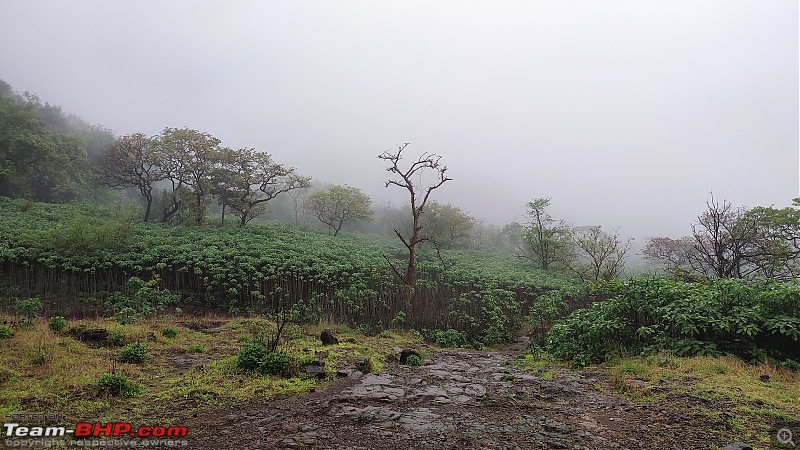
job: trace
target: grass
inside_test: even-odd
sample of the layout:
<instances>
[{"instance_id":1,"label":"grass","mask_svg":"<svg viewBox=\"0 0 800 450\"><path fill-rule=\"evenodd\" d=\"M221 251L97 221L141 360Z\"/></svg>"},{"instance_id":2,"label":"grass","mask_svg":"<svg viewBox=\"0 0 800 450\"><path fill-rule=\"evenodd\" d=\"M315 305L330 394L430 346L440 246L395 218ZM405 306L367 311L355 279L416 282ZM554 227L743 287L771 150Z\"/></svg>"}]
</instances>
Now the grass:
<instances>
[{"instance_id":1,"label":"grass","mask_svg":"<svg viewBox=\"0 0 800 450\"><path fill-rule=\"evenodd\" d=\"M667 355L653 355L648 357L625 358L605 364L599 367L609 373L612 384L617 390L635 401L659 403L663 406L690 412L694 418L713 424L725 430L732 441L738 440L763 445L765 449L774 444L774 431L780 428L797 426L800 415L800 372L792 371L767 364L751 365L732 357L700 357L680 358Z\"/></svg>"},{"instance_id":2,"label":"grass","mask_svg":"<svg viewBox=\"0 0 800 450\"><path fill-rule=\"evenodd\" d=\"M67 420L96 421L175 421L180 416L219 406L240 404L304 392L316 387L321 382L305 377L304 367L296 367L297 376L285 378L252 374L236 367L236 354L248 340L269 335L276 325L265 318L191 317L164 315L124 326L107 319L69 321L69 327L102 328L125 337L125 342L146 342L150 357L142 364L126 364L118 361L122 348L115 346L93 346L76 340L67 333L54 333L44 320L35 320L31 326L14 328L14 337L0 341L0 415L46 411L62 413ZM364 356L371 357L373 371L381 371L395 347L420 346L421 340L411 334L389 331L370 337L360 335L345 327L324 324L319 326L286 326L280 349L297 360L323 360L327 371L334 376L338 366L345 366ZM98 381L107 373L119 373L141 388L140 394L129 398L107 396L97 386ZM334 329L341 344L323 348L318 337L321 330ZM161 331L169 328L176 330L167 337ZM0 315L0 321L11 319Z\"/></svg>"}]
</instances>

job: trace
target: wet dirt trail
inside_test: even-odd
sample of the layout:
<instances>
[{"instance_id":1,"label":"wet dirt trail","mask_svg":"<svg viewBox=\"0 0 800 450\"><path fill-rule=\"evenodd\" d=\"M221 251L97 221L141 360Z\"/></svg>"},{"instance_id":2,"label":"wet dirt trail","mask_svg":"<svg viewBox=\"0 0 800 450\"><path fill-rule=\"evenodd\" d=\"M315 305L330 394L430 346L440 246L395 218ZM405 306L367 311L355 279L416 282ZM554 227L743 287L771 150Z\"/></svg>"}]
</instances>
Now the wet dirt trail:
<instances>
[{"instance_id":1,"label":"wet dirt trail","mask_svg":"<svg viewBox=\"0 0 800 450\"><path fill-rule=\"evenodd\" d=\"M541 376L525 372L516 366L514 358L527 343L521 340L515 347L503 352L465 351L441 352L421 367L387 364L384 372L343 379L322 390L297 397L205 413L190 421L193 434L190 447L201 449L364 449L692 449L726 445L709 432L706 424L695 423L688 415L682 415L655 405L636 404L613 392L602 371L575 371L561 367L549 367Z\"/></svg>"}]
</instances>

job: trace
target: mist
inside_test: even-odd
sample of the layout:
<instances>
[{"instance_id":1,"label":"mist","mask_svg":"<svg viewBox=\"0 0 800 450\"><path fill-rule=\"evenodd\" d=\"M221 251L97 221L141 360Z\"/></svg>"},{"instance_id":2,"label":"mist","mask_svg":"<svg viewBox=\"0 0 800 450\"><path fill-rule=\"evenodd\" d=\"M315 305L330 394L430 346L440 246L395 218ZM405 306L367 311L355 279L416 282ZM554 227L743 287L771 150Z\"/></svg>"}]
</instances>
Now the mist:
<instances>
[{"instance_id":1,"label":"mist","mask_svg":"<svg viewBox=\"0 0 800 450\"><path fill-rule=\"evenodd\" d=\"M647 236L683 236L712 193L740 206L787 206L798 194L798 2L785 0L768 2L747 1L459 2L197 2L7 1L0 4L0 78L120 135L137 132L154 135L166 127L187 127L208 132L232 148L253 147L319 181L360 187L378 203L405 201L405 193L382 184L389 175L376 155L409 141L409 158L426 152L440 154L453 180L434 193L435 201L454 204L489 223L500 225L523 218L526 202L535 196L552 198L552 215L578 225L599 225L640 241Z\"/></svg>"}]
</instances>

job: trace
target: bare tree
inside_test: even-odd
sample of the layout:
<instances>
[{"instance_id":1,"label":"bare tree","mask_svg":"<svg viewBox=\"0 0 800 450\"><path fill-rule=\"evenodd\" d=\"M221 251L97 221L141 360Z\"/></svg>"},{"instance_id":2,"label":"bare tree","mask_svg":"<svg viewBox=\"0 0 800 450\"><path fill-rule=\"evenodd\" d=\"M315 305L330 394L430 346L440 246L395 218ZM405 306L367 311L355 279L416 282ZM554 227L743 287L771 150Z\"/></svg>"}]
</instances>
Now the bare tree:
<instances>
[{"instance_id":1,"label":"bare tree","mask_svg":"<svg viewBox=\"0 0 800 450\"><path fill-rule=\"evenodd\" d=\"M427 240L421 233L422 227L420 219L432 191L438 188L452 179L446 176L447 167L440 163L441 155L424 153L407 168L401 169L399 165L402 158L402 153L410 143L398 146L397 152L385 151L377 157L390 163L386 170L394 174L399 178L387 180L384 186L394 185L405 189L409 192L412 217L412 231L409 237L404 236L396 227L394 232L408 250L408 262L404 274L386 255L386 259L392 270L406 287L407 301L407 306L410 312L413 312L414 302L414 275L416 251L417 245ZM435 180L425 188L422 184L421 175L427 170L435 172ZM420 176L420 186L415 185L415 176Z\"/></svg>"},{"instance_id":2,"label":"bare tree","mask_svg":"<svg viewBox=\"0 0 800 450\"><path fill-rule=\"evenodd\" d=\"M707 203L707 210L698 217L697 223L692 225L692 235L694 252L691 253L689 261L692 268L705 276L720 278L746 278L756 271L757 267L749 263L756 255L753 245L758 240L759 232L756 220L747 216L745 210L741 208L734 209L731 203L724 200L720 204L712 196Z\"/></svg>"},{"instance_id":3,"label":"bare tree","mask_svg":"<svg viewBox=\"0 0 800 450\"><path fill-rule=\"evenodd\" d=\"M310 194L310 187L305 187L292 190L287 193L293 203L294 221L296 226L306 225L306 220L307 210L304 205L306 200Z\"/></svg>"},{"instance_id":4,"label":"bare tree","mask_svg":"<svg viewBox=\"0 0 800 450\"><path fill-rule=\"evenodd\" d=\"M575 253L568 258L565 265L583 281L592 281L611 280L619 276L624 267L626 257L632 242L632 238L622 241L617 230L612 235L602 231L600 226L594 226L587 229L573 229L573 241Z\"/></svg>"}]
</instances>

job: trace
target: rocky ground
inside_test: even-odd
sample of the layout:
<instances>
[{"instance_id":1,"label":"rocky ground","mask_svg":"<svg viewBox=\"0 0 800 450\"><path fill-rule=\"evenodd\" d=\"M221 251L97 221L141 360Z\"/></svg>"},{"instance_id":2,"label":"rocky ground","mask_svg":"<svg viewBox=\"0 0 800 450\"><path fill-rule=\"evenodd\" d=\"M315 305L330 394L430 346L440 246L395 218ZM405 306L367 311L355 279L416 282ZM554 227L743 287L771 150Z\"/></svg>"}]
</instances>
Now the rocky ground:
<instances>
[{"instance_id":1,"label":"rocky ground","mask_svg":"<svg viewBox=\"0 0 800 450\"><path fill-rule=\"evenodd\" d=\"M552 367L536 376L517 367L515 356L526 345L524 341L506 352L460 351L438 353L419 367L388 363L383 373L360 374L356 372L323 390L298 397L206 413L187 423L192 431L191 447L201 449L494 449L697 449L722 448L729 444L721 424L710 423L692 413L689 405L668 409L658 405L634 403L615 393L602 371L575 371L561 367Z\"/></svg>"}]
</instances>

